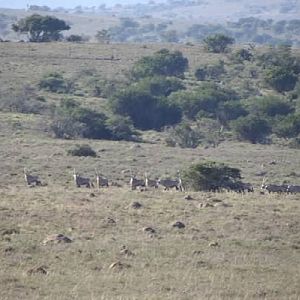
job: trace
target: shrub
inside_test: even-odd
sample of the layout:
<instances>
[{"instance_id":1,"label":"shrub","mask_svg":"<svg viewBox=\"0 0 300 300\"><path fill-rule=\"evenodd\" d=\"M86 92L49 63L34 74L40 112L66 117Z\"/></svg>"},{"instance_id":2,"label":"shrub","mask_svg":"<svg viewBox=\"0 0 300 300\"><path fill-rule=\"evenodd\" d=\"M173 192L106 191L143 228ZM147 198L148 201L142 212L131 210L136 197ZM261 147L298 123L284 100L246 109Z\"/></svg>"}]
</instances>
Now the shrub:
<instances>
[{"instance_id":1,"label":"shrub","mask_svg":"<svg viewBox=\"0 0 300 300\"><path fill-rule=\"evenodd\" d=\"M137 61L134 65L131 73L133 78L137 79L145 77L150 77L159 75L160 76L173 76L183 78L184 73L188 66L188 62L187 58L183 57L182 53L178 51L171 52L167 49L162 49L157 52L152 56L148 56L144 57Z\"/></svg>"},{"instance_id":2,"label":"shrub","mask_svg":"<svg viewBox=\"0 0 300 300\"><path fill-rule=\"evenodd\" d=\"M180 122L181 118L181 111L177 106L168 102L165 98L152 96L149 92L140 89L134 86L130 86L130 87L119 92L110 100L110 106L113 112L117 114L130 117L135 127L143 130L150 129L159 129L166 125L171 125Z\"/></svg>"},{"instance_id":3,"label":"shrub","mask_svg":"<svg viewBox=\"0 0 300 300\"><path fill-rule=\"evenodd\" d=\"M183 172L182 177L184 187L197 191L215 191L219 190L223 188L228 188L238 182L241 178L240 170L236 168L232 168L220 163L212 162L205 162L201 163L195 164L189 167Z\"/></svg>"},{"instance_id":4,"label":"shrub","mask_svg":"<svg viewBox=\"0 0 300 300\"><path fill-rule=\"evenodd\" d=\"M66 115L63 115L59 116L55 116L52 121L50 127L53 133L55 138L69 139L81 137L83 137L86 128L85 124L75 121L70 117Z\"/></svg>"},{"instance_id":5,"label":"shrub","mask_svg":"<svg viewBox=\"0 0 300 300\"><path fill-rule=\"evenodd\" d=\"M264 78L266 82L267 83L278 92L281 92L293 90L295 86L298 79L297 75L290 69L285 66L281 67L282 66L274 66L267 69L264 74Z\"/></svg>"},{"instance_id":6,"label":"shrub","mask_svg":"<svg viewBox=\"0 0 300 300\"><path fill-rule=\"evenodd\" d=\"M81 35L77 35L73 34L74 35L71 35L67 37L66 36L66 41L71 42L87 42L89 39L89 37Z\"/></svg>"},{"instance_id":7,"label":"shrub","mask_svg":"<svg viewBox=\"0 0 300 300\"><path fill-rule=\"evenodd\" d=\"M292 114L285 117L275 124L274 127L273 131L280 137L289 138L297 137L300 133L300 115L299 113L297 114Z\"/></svg>"},{"instance_id":8,"label":"shrub","mask_svg":"<svg viewBox=\"0 0 300 300\"><path fill-rule=\"evenodd\" d=\"M237 119L240 117L248 115L247 111L242 104L238 101L230 101L226 102L223 102L219 103L218 107L217 116L218 120L224 125L227 125L227 122L233 120Z\"/></svg>"},{"instance_id":9,"label":"shrub","mask_svg":"<svg viewBox=\"0 0 300 300\"><path fill-rule=\"evenodd\" d=\"M207 65L199 67L195 72L195 76L197 79L198 80L202 81L207 79L211 79L215 80L220 78L221 75L225 73L224 65L224 61L220 61L216 64L212 65Z\"/></svg>"},{"instance_id":10,"label":"shrub","mask_svg":"<svg viewBox=\"0 0 300 300\"><path fill-rule=\"evenodd\" d=\"M51 127L56 137L63 138L73 138L79 136L87 138L98 139L111 139L112 136L110 130L107 128L106 123L107 117L102 113L96 112L86 108L82 108L78 103L71 99L64 99L56 109L53 122Z\"/></svg>"},{"instance_id":11,"label":"shrub","mask_svg":"<svg viewBox=\"0 0 300 300\"><path fill-rule=\"evenodd\" d=\"M117 115L112 115L106 122L107 127L110 131L114 140L118 140L137 141L137 136L138 134L134 129L133 123L129 117L125 117Z\"/></svg>"},{"instance_id":12,"label":"shrub","mask_svg":"<svg viewBox=\"0 0 300 300\"><path fill-rule=\"evenodd\" d=\"M229 89L223 88L213 83L209 83L205 82L207 83L202 83L202 85L191 91L180 91L172 93L168 98L170 102L180 107L182 111L187 118L192 119L196 117L199 112L202 112L202 116L215 117L219 103L228 101L238 99L237 95L234 91Z\"/></svg>"},{"instance_id":13,"label":"shrub","mask_svg":"<svg viewBox=\"0 0 300 300\"><path fill-rule=\"evenodd\" d=\"M205 45L205 47L208 51L216 53L223 53L228 47L230 45L234 43L234 39L230 37L223 34L214 34L216 35L211 35L205 38L203 41Z\"/></svg>"},{"instance_id":14,"label":"shrub","mask_svg":"<svg viewBox=\"0 0 300 300\"><path fill-rule=\"evenodd\" d=\"M95 157L97 156L96 152L88 145L86 144L82 145L77 145L72 149L70 149L67 151L68 155L77 156L82 156L86 157L88 156Z\"/></svg>"},{"instance_id":15,"label":"shrub","mask_svg":"<svg viewBox=\"0 0 300 300\"><path fill-rule=\"evenodd\" d=\"M174 146L178 145L182 148L196 148L200 143L201 135L187 123L185 122L184 122L172 128L168 129L168 136L166 140L167 145Z\"/></svg>"},{"instance_id":16,"label":"shrub","mask_svg":"<svg viewBox=\"0 0 300 300\"><path fill-rule=\"evenodd\" d=\"M3 95L0 104L0 110L5 111L21 113L28 114L41 114L45 112L49 107L35 94L35 91L28 87L25 87L22 91L7 95Z\"/></svg>"},{"instance_id":17,"label":"shrub","mask_svg":"<svg viewBox=\"0 0 300 300\"><path fill-rule=\"evenodd\" d=\"M44 76L40 81L38 85L40 89L41 89L52 92L59 93L70 93L73 87L72 83L65 80L61 74L57 73L51 73L44 75Z\"/></svg>"},{"instance_id":18,"label":"shrub","mask_svg":"<svg viewBox=\"0 0 300 300\"><path fill-rule=\"evenodd\" d=\"M280 99L279 97L271 96L266 96L264 97L260 97L250 100L251 104L250 110L256 114L264 114L270 117L273 117L277 115L286 115L291 113L295 111L291 104L285 101Z\"/></svg>"},{"instance_id":19,"label":"shrub","mask_svg":"<svg viewBox=\"0 0 300 300\"><path fill-rule=\"evenodd\" d=\"M245 140L247 140L253 143L262 142L264 142L266 136L271 132L271 128L267 121L261 117L252 115L248 115L248 116L238 118L237 120L232 121L230 125L240 139Z\"/></svg>"}]
</instances>

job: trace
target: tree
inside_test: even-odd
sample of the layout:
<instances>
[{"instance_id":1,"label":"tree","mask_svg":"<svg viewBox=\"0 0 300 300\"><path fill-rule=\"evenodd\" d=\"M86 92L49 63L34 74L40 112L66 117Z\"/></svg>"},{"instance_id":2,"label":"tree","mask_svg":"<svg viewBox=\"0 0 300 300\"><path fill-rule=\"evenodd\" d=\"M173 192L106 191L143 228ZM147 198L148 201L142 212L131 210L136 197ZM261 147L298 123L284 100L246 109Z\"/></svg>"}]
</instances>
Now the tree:
<instances>
[{"instance_id":1,"label":"tree","mask_svg":"<svg viewBox=\"0 0 300 300\"><path fill-rule=\"evenodd\" d=\"M183 77L184 73L188 66L188 59L184 57L180 51L176 51L172 52L167 49L162 49L156 52L155 52L153 56L146 56L137 61L134 65L131 73L134 78L137 79L144 77L148 77L160 75L161 76L173 76L181 78Z\"/></svg>"},{"instance_id":2,"label":"tree","mask_svg":"<svg viewBox=\"0 0 300 300\"><path fill-rule=\"evenodd\" d=\"M170 125L180 122L181 118L181 110L175 105L170 103L163 97L157 97L150 94L149 91L141 89L136 86L131 86L114 95L110 102L110 107L114 113L130 117L135 127L143 130L152 129L159 129L163 126Z\"/></svg>"},{"instance_id":3,"label":"tree","mask_svg":"<svg viewBox=\"0 0 300 300\"><path fill-rule=\"evenodd\" d=\"M229 45L233 44L234 43L234 39L230 37L223 34L214 34L216 35L211 35L205 38L203 41L205 44L205 48L210 52L218 53L222 53L225 52Z\"/></svg>"},{"instance_id":4,"label":"tree","mask_svg":"<svg viewBox=\"0 0 300 300\"><path fill-rule=\"evenodd\" d=\"M196 117L199 112L208 117L215 117L219 103L238 99L237 94L232 90L221 87L216 84L212 83L205 82L193 90L183 90L172 93L168 98L170 102L175 104L181 108L186 117L192 119Z\"/></svg>"},{"instance_id":5,"label":"tree","mask_svg":"<svg viewBox=\"0 0 300 300\"><path fill-rule=\"evenodd\" d=\"M108 30L104 29L103 30L97 31L96 35L95 36L96 40L101 43L109 44L110 40L110 35Z\"/></svg>"},{"instance_id":6,"label":"tree","mask_svg":"<svg viewBox=\"0 0 300 300\"><path fill-rule=\"evenodd\" d=\"M265 137L271 132L271 128L266 120L258 116L249 115L247 116L238 118L238 119L231 122L231 126L238 136L240 138L244 140L247 140L253 143L262 142L263 142Z\"/></svg>"},{"instance_id":7,"label":"tree","mask_svg":"<svg viewBox=\"0 0 300 300\"><path fill-rule=\"evenodd\" d=\"M236 168L232 168L220 163L212 162L205 162L192 165L185 170L184 170L182 178L184 187L189 188L196 191L217 191L223 188L227 189L234 186L238 183L241 178L240 170Z\"/></svg>"},{"instance_id":8,"label":"tree","mask_svg":"<svg viewBox=\"0 0 300 300\"><path fill-rule=\"evenodd\" d=\"M56 41L60 39L61 35L61 31L68 30L70 29L70 26L65 23L66 22L55 17L49 16L43 16L38 14L34 14L30 16L22 19L12 25L12 29L16 32L23 33L27 33L28 37L31 42L43 42Z\"/></svg>"},{"instance_id":9,"label":"tree","mask_svg":"<svg viewBox=\"0 0 300 300\"><path fill-rule=\"evenodd\" d=\"M278 92L281 92L293 90L295 86L298 79L298 76L294 73L292 69L288 68L285 66L273 66L266 70L264 74L264 78L267 83Z\"/></svg>"}]
</instances>

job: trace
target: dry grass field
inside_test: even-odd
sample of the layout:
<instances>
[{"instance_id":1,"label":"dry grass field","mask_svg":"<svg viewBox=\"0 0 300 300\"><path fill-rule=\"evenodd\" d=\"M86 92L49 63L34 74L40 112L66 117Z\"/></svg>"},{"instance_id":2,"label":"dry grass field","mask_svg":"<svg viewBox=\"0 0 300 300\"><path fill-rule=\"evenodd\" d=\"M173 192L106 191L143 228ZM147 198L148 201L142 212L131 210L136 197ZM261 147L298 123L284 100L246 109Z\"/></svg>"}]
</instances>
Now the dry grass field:
<instances>
[{"instance_id":1,"label":"dry grass field","mask_svg":"<svg viewBox=\"0 0 300 300\"><path fill-rule=\"evenodd\" d=\"M39 115L8 113L0 112L0 299L218 299L300 299L300 195L260 194L260 186L264 171L272 183L288 182L300 185L300 151L277 145L255 145L233 141L227 141L214 148L199 147L195 149L186 149L167 147L164 142L164 133L145 132L143 143L85 140L61 140L52 138L47 128L48 117ZM0 48L0 85L1 99L27 85L35 86L42 75L50 71L64 72L66 77L70 78L86 69L93 70L107 79L122 77L136 59L160 49L165 45L139 45L49 44L1 43ZM245 181L255 184L255 192L247 194L223 193L182 192L157 190L130 190L128 184L131 169L141 177L145 171L153 177L163 175L175 175L175 171L204 160L213 160L240 168ZM118 186L100 189L74 188L72 175L74 166L83 175L96 179L93 169L97 168ZM169 46L182 51L189 58L192 70L200 62L217 59L214 55L201 52L201 47ZM80 158L67 155L67 151L77 144L89 144L97 153L97 157ZM24 184L23 167L40 177L45 186L29 188ZM70 238L72 242L44 240L52 234L62 234ZM64 96L41 92L47 101L54 103ZM97 106L100 98L84 97L77 98L87 104L92 103ZM184 222L185 228L172 227L176 221ZM133 202L139 202L142 206L136 209ZM184 199L189 194L192 200Z\"/></svg>"}]
</instances>

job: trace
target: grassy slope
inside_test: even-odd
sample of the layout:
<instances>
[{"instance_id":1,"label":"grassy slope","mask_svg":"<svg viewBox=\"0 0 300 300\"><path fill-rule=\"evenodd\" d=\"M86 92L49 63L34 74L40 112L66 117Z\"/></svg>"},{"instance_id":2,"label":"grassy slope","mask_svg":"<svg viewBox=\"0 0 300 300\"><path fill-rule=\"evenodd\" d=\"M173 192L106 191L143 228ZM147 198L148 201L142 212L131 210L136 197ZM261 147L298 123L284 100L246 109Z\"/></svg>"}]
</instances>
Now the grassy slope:
<instances>
[{"instance_id":1,"label":"grassy slope","mask_svg":"<svg viewBox=\"0 0 300 300\"><path fill-rule=\"evenodd\" d=\"M179 149L166 147L159 140L162 136L150 132L146 134L148 139L157 140L154 144L145 143L138 146L129 142L93 141L69 141L53 139L44 131L45 119L41 116L0 113L0 195L0 265L1 299L232 299L298 299L300 295L299 252L300 244L299 195L260 195L257 190L253 195L190 193L195 200L185 201L183 193L156 191L139 192L129 190L127 185L130 167L140 175L146 171L152 175L174 174L176 170L203 159L222 161L241 169L246 181L254 183L257 188L263 179L260 175L262 163L270 181L279 183L285 180L299 184L299 171L300 159L299 150L288 149L273 145L255 145L227 141L216 148ZM1 92L12 92L24 84L35 84L46 71L64 71L67 77L86 69L94 68L108 78L122 75L136 58L151 53L163 45L145 47L120 45L18 44L1 44ZM93 171L96 166L111 180L118 182L123 186L100 191L74 188L72 184L72 171L74 166L83 174L94 177ZM89 143L98 153L98 158L79 158L67 156L66 151L77 143ZM193 68L200 62L215 60L216 56L201 53L201 48L183 46L182 50L189 58ZM24 186L22 170L24 166L40 176L48 186L30 189ZM63 233L75 240L72 244L42 245L43 238L53 233ZM200 203L216 203L217 199L231 206L199 208ZM49 275L38 274L29 275L28 270L44 265ZM110 264L117 261L130 265L122 270L109 270ZM95 57L110 57L112 52L120 61L95 61ZM186 223L186 228L181 230L175 229L171 226L176 220ZM151 226L157 231L153 237L141 230L144 226ZM119 252L123 244L135 254L127 257ZM129 206L134 201L138 201L144 206L137 211ZM48 101L55 101L61 97L44 94ZM107 218L113 218L117 224L110 224ZM218 242L219 246L209 247L211 242ZM98 101L82 97L82 101ZM68 58L68 48L72 59ZM274 159L277 164L270 164Z\"/></svg>"}]
</instances>

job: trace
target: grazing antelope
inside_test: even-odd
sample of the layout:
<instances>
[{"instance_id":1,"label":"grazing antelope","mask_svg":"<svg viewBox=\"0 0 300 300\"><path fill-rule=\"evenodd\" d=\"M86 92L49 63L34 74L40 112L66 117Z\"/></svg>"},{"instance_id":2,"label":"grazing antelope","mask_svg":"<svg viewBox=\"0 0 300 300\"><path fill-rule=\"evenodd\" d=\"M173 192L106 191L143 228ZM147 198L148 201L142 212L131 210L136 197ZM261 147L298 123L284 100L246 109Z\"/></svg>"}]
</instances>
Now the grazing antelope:
<instances>
[{"instance_id":1,"label":"grazing antelope","mask_svg":"<svg viewBox=\"0 0 300 300\"><path fill-rule=\"evenodd\" d=\"M97 170L95 170L96 174L96 178L97 186L98 188L103 187L109 187L108 180L108 179L100 175Z\"/></svg>"},{"instance_id":2,"label":"grazing antelope","mask_svg":"<svg viewBox=\"0 0 300 300\"><path fill-rule=\"evenodd\" d=\"M176 189L177 190L184 191L181 178L179 172L178 173L178 179L174 180L170 179L158 179L157 183L165 188L164 189L164 190L168 190L175 187Z\"/></svg>"},{"instance_id":3,"label":"grazing antelope","mask_svg":"<svg viewBox=\"0 0 300 300\"><path fill-rule=\"evenodd\" d=\"M94 186L91 180L89 179L91 178L87 178L79 176L76 172L74 168L74 175L73 173L74 182L77 187L81 187L83 185L90 188Z\"/></svg>"},{"instance_id":4,"label":"grazing antelope","mask_svg":"<svg viewBox=\"0 0 300 300\"><path fill-rule=\"evenodd\" d=\"M291 194L296 193L300 193L300 186L298 185L288 185L287 190L288 193L293 193Z\"/></svg>"},{"instance_id":5,"label":"grazing antelope","mask_svg":"<svg viewBox=\"0 0 300 300\"><path fill-rule=\"evenodd\" d=\"M25 180L28 186L32 186L30 185L35 184L36 186L40 186L41 185L41 181L39 180L38 176L34 176L27 173L26 169L24 167L24 174Z\"/></svg>"},{"instance_id":6,"label":"grazing antelope","mask_svg":"<svg viewBox=\"0 0 300 300\"><path fill-rule=\"evenodd\" d=\"M138 187L144 187L145 185L145 181L142 179L136 179L135 175L132 175L130 179L129 185L130 183L131 190L135 190Z\"/></svg>"},{"instance_id":7,"label":"grazing antelope","mask_svg":"<svg viewBox=\"0 0 300 300\"><path fill-rule=\"evenodd\" d=\"M153 180L148 178L147 173L143 174L145 175L145 187L153 187L158 188L158 182L157 180Z\"/></svg>"},{"instance_id":8,"label":"grazing antelope","mask_svg":"<svg viewBox=\"0 0 300 300\"><path fill-rule=\"evenodd\" d=\"M268 193L282 193L287 192L288 186L289 185L283 185L267 184L267 185L265 184L267 180L264 177L263 179L263 183L262 181L261 189L264 189L268 191Z\"/></svg>"}]
</instances>

